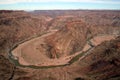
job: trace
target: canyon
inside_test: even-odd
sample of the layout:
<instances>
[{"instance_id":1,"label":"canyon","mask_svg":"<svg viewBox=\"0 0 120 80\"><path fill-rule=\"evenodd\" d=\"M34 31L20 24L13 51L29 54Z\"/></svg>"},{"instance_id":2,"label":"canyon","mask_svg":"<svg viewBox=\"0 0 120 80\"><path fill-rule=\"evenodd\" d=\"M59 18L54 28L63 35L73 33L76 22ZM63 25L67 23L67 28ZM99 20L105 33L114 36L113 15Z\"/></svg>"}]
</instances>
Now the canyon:
<instances>
[{"instance_id":1,"label":"canyon","mask_svg":"<svg viewBox=\"0 0 120 80\"><path fill-rule=\"evenodd\" d=\"M30 12L24 11L17 11L5 10L1 10L0 13L0 69L0 80L119 80L120 78L120 11L118 10L62 10L42 10L28 11Z\"/></svg>"}]
</instances>

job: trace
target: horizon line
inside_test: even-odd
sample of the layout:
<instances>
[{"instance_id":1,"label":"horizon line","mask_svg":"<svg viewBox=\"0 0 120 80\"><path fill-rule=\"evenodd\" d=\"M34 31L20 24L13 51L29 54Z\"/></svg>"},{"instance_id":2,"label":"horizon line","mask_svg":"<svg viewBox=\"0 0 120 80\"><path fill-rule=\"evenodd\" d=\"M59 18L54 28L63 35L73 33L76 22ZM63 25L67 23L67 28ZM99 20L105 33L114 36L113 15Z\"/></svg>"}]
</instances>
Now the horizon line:
<instances>
[{"instance_id":1,"label":"horizon line","mask_svg":"<svg viewBox=\"0 0 120 80\"><path fill-rule=\"evenodd\" d=\"M120 9L0 9L0 11L3 10L7 10L20 11L33 11L42 10L40 11L45 10L51 10L49 11L54 10L120 10Z\"/></svg>"}]
</instances>

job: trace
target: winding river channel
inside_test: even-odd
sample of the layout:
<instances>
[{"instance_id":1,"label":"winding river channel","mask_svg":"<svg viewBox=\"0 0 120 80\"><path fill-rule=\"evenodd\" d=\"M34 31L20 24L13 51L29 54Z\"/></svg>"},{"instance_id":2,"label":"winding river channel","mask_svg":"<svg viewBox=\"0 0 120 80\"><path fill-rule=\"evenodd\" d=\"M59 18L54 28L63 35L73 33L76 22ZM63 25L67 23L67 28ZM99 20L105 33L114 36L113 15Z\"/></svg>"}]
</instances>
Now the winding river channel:
<instances>
[{"instance_id":1,"label":"winding river channel","mask_svg":"<svg viewBox=\"0 0 120 80\"><path fill-rule=\"evenodd\" d=\"M37 43L41 43L39 44L44 43L41 41L45 40L43 38L47 36L55 33L57 31L53 31L51 32L50 32L39 37L34 38L24 41L13 46L11 50L10 48L9 55L9 57L10 61L16 65L17 66L23 67L27 67L36 69L51 68L56 67L60 67L70 65L75 62L81 59L82 59L90 53L89 51L91 51L95 47L105 41L108 41L117 37L116 35L107 35L109 34L98 35L86 41L86 44L85 44L83 49L81 51L77 52L72 55L64 57L65 58L55 59L48 59L42 54L38 54L38 52L36 51L34 52L34 50L31 50L35 47L33 46L37 46ZM44 64L42 63L39 64L41 65L37 65L33 59L34 64L31 64L25 60L23 59L26 59L22 56L20 56L24 54L22 53L27 53L23 55L29 58L36 58L36 56L40 56L45 57L45 60L43 60ZM40 57L40 60L39 58L36 60L42 61ZM34 53L35 55L35 53L39 55L33 56ZM33 53L32 53L30 54L31 51L33 51ZM29 54L32 55L32 56L29 56ZM27 50L28 48L28 52Z\"/></svg>"}]
</instances>

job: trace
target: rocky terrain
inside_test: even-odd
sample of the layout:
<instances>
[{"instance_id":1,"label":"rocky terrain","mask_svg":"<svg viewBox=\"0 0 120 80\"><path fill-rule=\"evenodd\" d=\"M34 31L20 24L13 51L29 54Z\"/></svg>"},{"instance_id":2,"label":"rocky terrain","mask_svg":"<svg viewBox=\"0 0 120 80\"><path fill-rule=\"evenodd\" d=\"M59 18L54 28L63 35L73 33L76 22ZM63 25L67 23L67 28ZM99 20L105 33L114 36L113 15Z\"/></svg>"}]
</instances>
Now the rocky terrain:
<instances>
[{"instance_id":1,"label":"rocky terrain","mask_svg":"<svg viewBox=\"0 0 120 80\"><path fill-rule=\"evenodd\" d=\"M62 10L54 11L31 11L33 12L17 11L1 10L0 13L0 80L119 80L120 78L120 36L120 11L98 11L78 10L74 11L72 10L60 11ZM28 42L34 39L37 38L40 40L34 42L30 42L30 44L32 44L36 43L36 45L33 45L32 49L28 47L32 46L31 45L27 45L20 51L23 51L23 55L24 59L28 58L27 61L31 58L37 60L33 60L34 63L41 62L38 60L43 60L41 56L44 55L47 59L54 60L53 64L57 59L59 59L77 54L79 54L78 55L71 58L69 62L70 64L65 66L49 67L45 68L19 66L8 57L11 57L10 52L16 44L20 44ZM37 45L37 49L41 51L37 55L33 48ZM93 48L90 48L86 53L86 49L89 49L89 46ZM19 52L14 52L18 55L20 55ZM80 51L83 50L82 54ZM111 37L113 35L116 37ZM28 51L26 52L24 54L24 51ZM103 37L98 37L101 36ZM53 62L48 62L51 63Z\"/></svg>"}]
</instances>

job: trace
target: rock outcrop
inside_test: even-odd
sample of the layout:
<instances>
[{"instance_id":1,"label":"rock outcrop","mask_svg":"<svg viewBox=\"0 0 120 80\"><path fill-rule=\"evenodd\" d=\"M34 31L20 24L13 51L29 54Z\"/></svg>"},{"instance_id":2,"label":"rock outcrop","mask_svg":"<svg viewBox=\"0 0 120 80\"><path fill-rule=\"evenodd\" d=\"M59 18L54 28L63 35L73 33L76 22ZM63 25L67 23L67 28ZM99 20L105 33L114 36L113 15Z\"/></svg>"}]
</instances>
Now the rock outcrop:
<instances>
[{"instance_id":1,"label":"rock outcrop","mask_svg":"<svg viewBox=\"0 0 120 80\"><path fill-rule=\"evenodd\" d=\"M4 57L5 56L0 55L0 80L12 80L13 76L14 76L14 71L15 67L11 62L10 64L9 60Z\"/></svg>"},{"instance_id":2,"label":"rock outcrop","mask_svg":"<svg viewBox=\"0 0 120 80\"><path fill-rule=\"evenodd\" d=\"M86 42L87 34L86 36L87 30L87 25L82 21L69 21L71 22L67 22L64 28L61 29L54 34L47 37L46 38L46 43L51 47L49 51L51 55L52 58L58 57L58 58L62 56L67 56L75 53L81 50L82 50L82 49Z\"/></svg>"},{"instance_id":3,"label":"rock outcrop","mask_svg":"<svg viewBox=\"0 0 120 80\"><path fill-rule=\"evenodd\" d=\"M88 77L84 80L107 80L111 79L109 80L119 80L120 78L120 58L119 60L120 56L120 45L119 47L120 41L120 37L117 38L117 39L109 41L104 42L101 44L97 46L92 50L88 53L90 54L88 55L83 59L80 61L79 62L79 63L82 68L77 72L84 74L84 76Z\"/></svg>"}]
</instances>

